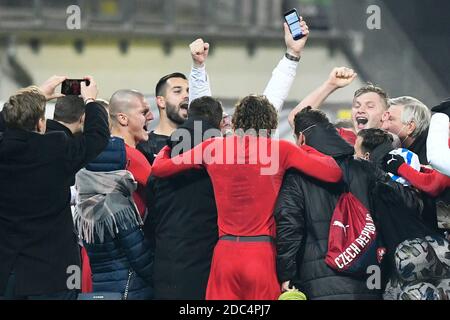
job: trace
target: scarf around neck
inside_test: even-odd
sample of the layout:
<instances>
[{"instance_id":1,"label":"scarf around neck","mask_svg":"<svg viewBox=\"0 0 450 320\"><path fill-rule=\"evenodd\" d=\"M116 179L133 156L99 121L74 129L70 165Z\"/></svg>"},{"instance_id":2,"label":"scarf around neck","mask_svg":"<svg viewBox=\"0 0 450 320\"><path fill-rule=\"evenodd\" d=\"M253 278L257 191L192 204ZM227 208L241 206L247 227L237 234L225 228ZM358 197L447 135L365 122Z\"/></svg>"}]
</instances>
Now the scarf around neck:
<instances>
[{"instance_id":1,"label":"scarf around neck","mask_svg":"<svg viewBox=\"0 0 450 320\"><path fill-rule=\"evenodd\" d=\"M82 169L76 174L76 184L78 191L78 198L74 216L75 226L79 236L82 240L90 244L98 241L103 244L106 230L113 239L119 232L119 227L126 230L130 227L141 226L143 223L135 203L132 196L137 187L137 183L132 175L129 171L123 170L107 172L95 172Z\"/></svg>"}]
</instances>

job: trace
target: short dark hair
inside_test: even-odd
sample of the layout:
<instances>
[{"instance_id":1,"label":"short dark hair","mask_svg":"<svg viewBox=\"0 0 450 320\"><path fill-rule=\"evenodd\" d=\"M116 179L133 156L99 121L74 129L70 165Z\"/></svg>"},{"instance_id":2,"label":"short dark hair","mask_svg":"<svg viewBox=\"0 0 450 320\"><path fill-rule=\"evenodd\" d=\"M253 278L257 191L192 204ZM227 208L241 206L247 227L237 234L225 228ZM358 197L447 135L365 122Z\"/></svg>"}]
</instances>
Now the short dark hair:
<instances>
[{"instance_id":1,"label":"short dark hair","mask_svg":"<svg viewBox=\"0 0 450 320\"><path fill-rule=\"evenodd\" d=\"M161 78L158 82L155 89L155 95L156 97L160 96L164 96L165 94L166 85L168 80L174 78L180 78L186 80L187 80L187 78L183 73L175 72L176 73L172 73Z\"/></svg>"},{"instance_id":2,"label":"short dark hair","mask_svg":"<svg viewBox=\"0 0 450 320\"><path fill-rule=\"evenodd\" d=\"M385 90L370 83L369 82L366 86L362 87L355 92L354 97L355 98L367 93L376 93L381 99L383 103L386 110L388 109L390 105L389 101L389 97Z\"/></svg>"},{"instance_id":3,"label":"short dark hair","mask_svg":"<svg viewBox=\"0 0 450 320\"><path fill-rule=\"evenodd\" d=\"M34 86L19 90L16 94L12 95L4 105L2 112L5 122L6 127L9 128L20 129L28 131L35 131L40 119L45 119L46 98L42 93L38 87Z\"/></svg>"},{"instance_id":4,"label":"short dark hair","mask_svg":"<svg viewBox=\"0 0 450 320\"><path fill-rule=\"evenodd\" d=\"M81 97L68 95L63 97L58 98L55 105L54 117L53 118L54 120L59 121L70 124L73 123L78 122L80 118L81 118L85 111L85 107L83 99Z\"/></svg>"},{"instance_id":5,"label":"short dark hair","mask_svg":"<svg viewBox=\"0 0 450 320\"><path fill-rule=\"evenodd\" d=\"M294 119L295 126L294 131L297 136L306 129L314 125L321 124L329 124L330 122L326 114L319 110L315 110L308 106L297 113Z\"/></svg>"},{"instance_id":6,"label":"short dark hair","mask_svg":"<svg viewBox=\"0 0 450 320\"><path fill-rule=\"evenodd\" d=\"M223 111L222 103L218 100L214 98L207 96L203 96L205 97L198 98L192 101L189 107L188 113L188 117L201 117L208 121L212 125L216 128L220 130L220 124L222 119Z\"/></svg>"},{"instance_id":7,"label":"short dark hair","mask_svg":"<svg viewBox=\"0 0 450 320\"><path fill-rule=\"evenodd\" d=\"M272 131L278 127L278 113L270 101L264 96L259 96L251 95L244 98L237 103L235 107L235 111L232 120L235 131L240 129L245 131L250 130L255 130L256 134L260 134L264 129L269 136Z\"/></svg>"},{"instance_id":8,"label":"short dark hair","mask_svg":"<svg viewBox=\"0 0 450 320\"><path fill-rule=\"evenodd\" d=\"M379 146L385 143L393 143L393 139L392 135L387 132L380 129L371 128L369 129L364 129L358 132L358 136L362 138L361 148L363 152L367 152L371 153Z\"/></svg>"}]
</instances>

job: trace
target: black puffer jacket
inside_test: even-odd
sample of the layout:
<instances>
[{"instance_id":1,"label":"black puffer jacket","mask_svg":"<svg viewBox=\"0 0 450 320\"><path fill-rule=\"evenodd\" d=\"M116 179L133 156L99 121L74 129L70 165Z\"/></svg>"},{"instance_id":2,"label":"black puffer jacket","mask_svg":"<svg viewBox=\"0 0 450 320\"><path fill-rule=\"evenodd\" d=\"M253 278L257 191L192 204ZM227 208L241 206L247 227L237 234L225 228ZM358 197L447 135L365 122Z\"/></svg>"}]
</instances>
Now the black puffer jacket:
<instances>
[{"instance_id":1,"label":"black puffer jacket","mask_svg":"<svg viewBox=\"0 0 450 320\"><path fill-rule=\"evenodd\" d=\"M277 270L280 283L289 280L298 288L307 295L308 299L381 299L380 291L374 290L368 290L366 283L366 278L358 278L345 275L334 270L327 266L324 260L327 252L330 222L339 197L344 190L344 184L328 184L320 182L295 171L289 171L285 176L275 210L275 215L277 226ZM326 128L318 126L310 130L311 137L307 137L308 144L323 153L333 156L344 171L348 169L349 177L348 185L351 193L359 199L367 208L371 209L370 193L375 181L380 180L389 181L389 177L368 162L353 159L353 148L340 138L331 127ZM403 190L401 186L393 183L393 187L403 194L412 207L416 202L412 194Z\"/></svg>"}]
</instances>

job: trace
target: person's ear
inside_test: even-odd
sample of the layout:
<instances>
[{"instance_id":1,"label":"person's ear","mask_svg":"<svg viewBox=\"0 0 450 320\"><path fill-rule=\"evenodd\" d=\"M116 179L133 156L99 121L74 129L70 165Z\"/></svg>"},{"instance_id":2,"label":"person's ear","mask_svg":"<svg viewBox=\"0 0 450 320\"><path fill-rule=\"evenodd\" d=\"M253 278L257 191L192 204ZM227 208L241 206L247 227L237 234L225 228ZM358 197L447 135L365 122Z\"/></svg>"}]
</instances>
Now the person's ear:
<instances>
[{"instance_id":1,"label":"person's ear","mask_svg":"<svg viewBox=\"0 0 450 320\"><path fill-rule=\"evenodd\" d=\"M301 134L301 145L306 145L306 136L303 134Z\"/></svg>"},{"instance_id":2,"label":"person's ear","mask_svg":"<svg viewBox=\"0 0 450 320\"><path fill-rule=\"evenodd\" d=\"M166 104L165 99L163 96L157 96L156 99L156 101L158 108L164 110L166 108Z\"/></svg>"},{"instance_id":3,"label":"person's ear","mask_svg":"<svg viewBox=\"0 0 450 320\"><path fill-rule=\"evenodd\" d=\"M385 121L389 120L390 114L388 110L386 110L385 112L384 110L381 120L381 122L385 122Z\"/></svg>"},{"instance_id":4,"label":"person's ear","mask_svg":"<svg viewBox=\"0 0 450 320\"><path fill-rule=\"evenodd\" d=\"M82 126L83 125L85 120L85 114L83 113L84 114L80 117L79 122Z\"/></svg>"},{"instance_id":5,"label":"person's ear","mask_svg":"<svg viewBox=\"0 0 450 320\"><path fill-rule=\"evenodd\" d=\"M416 125L414 121L412 121L407 124L407 128L406 131L408 136L412 136L411 135L416 129Z\"/></svg>"},{"instance_id":6,"label":"person's ear","mask_svg":"<svg viewBox=\"0 0 450 320\"><path fill-rule=\"evenodd\" d=\"M122 126L128 126L128 116L126 114L122 113L118 113L116 117L117 118L117 122Z\"/></svg>"},{"instance_id":7,"label":"person's ear","mask_svg":"<svg viewBox=\"0 0 450 320\"><path fill-rule=\"evenodd\" d=\"M301 146L305 144L306 144L306 140L304 134L300 133L298 135L296 134L294 135L296 143L296 145L300 147Z\"/></svg>"},{"instance_id":8,"label":"person's ear","mask_svg":"<svg viewBox=\"0 0 450 320\"><path fill-rule=\"evenodd\" d=\"M37 130L36 130L38 133L45 134L46 130L46 119L44 118L40 118L37 124Z\"/></svg>"}]
</instances>

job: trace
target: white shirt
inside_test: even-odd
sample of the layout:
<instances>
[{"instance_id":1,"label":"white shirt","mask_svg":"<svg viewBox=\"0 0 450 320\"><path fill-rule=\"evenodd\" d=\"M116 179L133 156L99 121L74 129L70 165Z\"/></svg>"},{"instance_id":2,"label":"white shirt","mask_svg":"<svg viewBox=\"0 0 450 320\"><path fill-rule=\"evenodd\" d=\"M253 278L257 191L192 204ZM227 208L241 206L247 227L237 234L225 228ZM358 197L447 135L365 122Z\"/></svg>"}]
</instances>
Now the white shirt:
<instances>
[{"instance_id":1,"label":"white shirt","mask_svg":"<svg viewBox=\"0 0 450 320\"><path fill-rule=\"evenodd\" d=\"M205 96L212 96L208 77L205 66L201 67L197 67L193 66L190 73L189 78L189 103L198 98Z\"/></svg>"},{"instance_id":2,"label":"white shirt","mask_svg":"<svg viewBox=\"0 0 450 320\"><path fill-rule=\"evenodd\" d=\"M272 76L264 92L264 94L273 105L278 112L280 112L286 99L287 99L289 92L295 79L298 63L290 60L285 57L284 56L272 73Z\"/></svg>"},{"instance_id":3,"label":"white shirt","mask_svg":"<svg viewBox=\"0 0 450 320\"><path fill-rule=\"evenodd\" d=\"M449 118L446 114L440 113L435 113L432 117L429 131L427 141L427 154L428 160L433 168L450 177L450 151L448 143L449 139Z\"/></svg>"}]
</instances>

